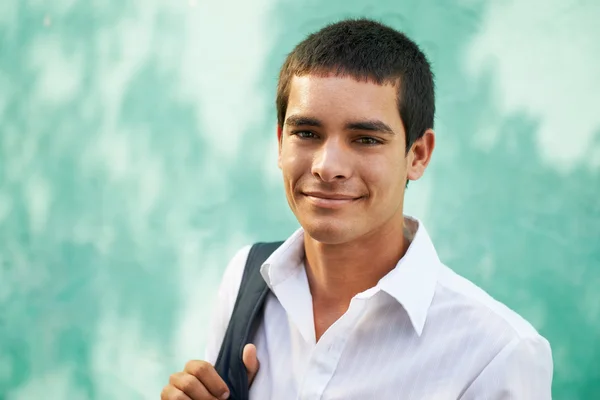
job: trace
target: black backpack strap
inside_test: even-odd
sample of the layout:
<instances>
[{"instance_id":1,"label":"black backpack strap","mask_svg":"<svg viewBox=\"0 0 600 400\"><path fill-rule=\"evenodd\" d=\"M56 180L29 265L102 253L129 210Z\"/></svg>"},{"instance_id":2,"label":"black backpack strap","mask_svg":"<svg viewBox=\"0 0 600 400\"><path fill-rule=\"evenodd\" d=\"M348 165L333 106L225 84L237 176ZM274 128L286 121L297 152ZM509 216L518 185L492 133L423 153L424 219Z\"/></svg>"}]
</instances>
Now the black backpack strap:
<instances>
[{"instance_id":1,"label":"black backpack strap","mask_svg":"<svg viewBox=\"0 0 600 400\"><path fill-rule=\"evenodd\" d=\"M269 290L267 285L260 273L260 268L266 260L283 242L272 242L270 243L256 243L250 249L236 301L229 324L224 337L217 360L214 367L230 389L230 395L229 400L249 400L249 388L246 369L242 360L243 347L250 341L251 335L256 328L261 319L265 300Z\"/></svg>"}]
</instances>

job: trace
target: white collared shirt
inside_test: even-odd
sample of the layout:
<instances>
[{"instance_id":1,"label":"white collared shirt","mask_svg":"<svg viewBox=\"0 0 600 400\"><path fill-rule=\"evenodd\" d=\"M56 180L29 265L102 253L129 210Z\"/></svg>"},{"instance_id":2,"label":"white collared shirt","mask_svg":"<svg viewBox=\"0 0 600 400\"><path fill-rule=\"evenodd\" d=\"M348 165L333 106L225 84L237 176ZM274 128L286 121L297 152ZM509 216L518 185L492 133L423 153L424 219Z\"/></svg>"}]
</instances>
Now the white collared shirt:
<instances>
[{"instance_id":1,"label":"white collared shirt","mask_svg":"<svg viewBox=\"0 0 600 400\"><path fill-rule=\"evenodd\" d=\"M356 295L352 300L346 313L329 328L316 343L311 296L303 261L304 251L303 230L299 229L274 252L260 270L271 291L266 300L264 317L254 339L261 367L250 389L250 400L315 400L392 399L415 400L481 399L496 400L550 400L553 363L549 343L523 318L441 263L425 229L420 221L411 218L418 226L407 252L394 269L379 281L376 286ZM246 246L237 253L228 265L221 284L204 360L214 364L233 309L250 246Z\"/></svg>"}]
</instances>

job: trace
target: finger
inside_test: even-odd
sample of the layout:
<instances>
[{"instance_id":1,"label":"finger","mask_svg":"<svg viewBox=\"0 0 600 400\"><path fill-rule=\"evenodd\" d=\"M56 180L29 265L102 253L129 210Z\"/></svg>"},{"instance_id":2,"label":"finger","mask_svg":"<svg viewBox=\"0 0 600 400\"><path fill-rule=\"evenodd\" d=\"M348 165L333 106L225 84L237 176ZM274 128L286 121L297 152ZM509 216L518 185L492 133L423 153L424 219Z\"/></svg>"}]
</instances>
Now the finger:
<instances>
[{"instance_id":1,"label":"finger","mask_svg":"<svg viewBox=\"0 0 600 400\"><path fill-rule=\"evenodd\" d=\"M260 365L257 356L257 351L255 345L251 344L247 344L244 348L242 358L247 370L249 383L250 384L252 383L258 371Z\"/></svg>"},{"instance_id":2,"label":"finger","mask_svg":"<svg viewBox=\"0 0 600 400\"><path fill-rule=\"evenodd\" d=\"M180 390L175 387L171 385L166 385L161 393L161 400L192 400L192 399Z\"/></svg>"},{"instance_id":3,"label":"finger","mask_svg":"<svg viewBox=\"0 0 600 400\"><path fill-rule=\"evenodd\" d=\"M187 363L183 371L196 377L202 384L207 391L213 396L219 399L227 399L229 396L229 390L226 384L211 364L204 361L198 361L194 360Z\"/></svg>"},{"instance_id":4,"label":"finger","mask_svg":"<svg viewBox=\"0 0 600 400\"><path fill-rule=\"evenodd\" d=\"M200 381L194 376L184 372L181 372L171 375L169 384L180 391L192 400L215 400L216 398L208 392L208 391Z\"/></svg>"}]
</instances>

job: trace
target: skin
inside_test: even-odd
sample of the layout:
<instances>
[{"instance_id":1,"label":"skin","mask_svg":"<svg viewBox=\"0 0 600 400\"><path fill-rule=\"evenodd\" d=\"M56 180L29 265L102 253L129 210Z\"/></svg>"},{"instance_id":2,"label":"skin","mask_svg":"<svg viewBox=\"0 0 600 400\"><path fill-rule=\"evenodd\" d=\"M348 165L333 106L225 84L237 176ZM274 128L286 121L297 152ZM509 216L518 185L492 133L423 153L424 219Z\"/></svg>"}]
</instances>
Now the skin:
<instances>
[{"instance_id":1,"label":"skin","mask_svg":"<svg viewBox=\"0 0 600 400\"><path fill-rule=\"evenodd\" d=\"M416 180L422 176L430 160L435 140L433 131L428 129L406 154L405 130L397 109L396 86L359 82L352 78L307 76L292 78L285 124L277 130L279 145L278 164L282 172L288 204L305 230L306 269L313 302L316 340L346 311L353 296L372 287L395 266L408 247L404 232L403 204L406 180ZM193 360L187 363L183 371L173 374L161 394L161 400L204 400L225 399L229 397L227 386L210 363L199 360ZM249 344L244 348L243 359L251 385L259 369L255 345Z\"/></svg>"},{"instance_id":2,"label":"skin","mask_svg":"<svg viewBox=\"0 0 600 400\"><path fill-rule=\"evenodd\" d=\"M200 360L193 360L188 362L182 371L171 375L168 383L163 389L161 393L161 400L208 400L225 399L229 398L230 393L226 384L216 371L212 365L207 362ZM259 368L259 363L256 354L256 348L253 344L249 344L244 347L242 358L247 370L248 374L249 385L251 385Z\"/></svg>"},{"instance_id":3,"label":"skin","mask_svg":"<svg viewBox=\"0 0 600 400\"><path fill-rule=\"evenodd\" d=\"M306 269L313 301L316 340L348 309L350 301L356 294L375 286L380 279L393 269L408 247L404 232L403 205L406 179L415 180L422 176L430 160L435 141L434 132L430 129L406 152L405 130L397 108L397 90L395 85L379 85L346 77L306 75L292 79L284 126L278 128L279 152L278 164L282 172L288 204L305 231Z\"/></svg>"}]
</instances>

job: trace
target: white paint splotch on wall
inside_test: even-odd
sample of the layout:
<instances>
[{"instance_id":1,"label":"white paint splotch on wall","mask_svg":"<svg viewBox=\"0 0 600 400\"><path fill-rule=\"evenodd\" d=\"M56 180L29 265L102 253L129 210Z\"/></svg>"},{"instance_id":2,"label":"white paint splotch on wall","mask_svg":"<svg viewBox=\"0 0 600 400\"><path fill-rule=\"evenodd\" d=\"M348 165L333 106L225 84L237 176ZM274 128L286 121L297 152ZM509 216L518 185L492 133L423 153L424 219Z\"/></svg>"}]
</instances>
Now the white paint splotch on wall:
<instances>
[{"instance_id":1,"label":"white paint splotch on wall","mask_svg":"<svg viewBox=\"0 0 600 400\"><path fill-rule=\"evenodd\" d=\"M64 47L60 36L52 32L38 36L29 47L29 57L27 68L38 73L38 77L35 83L35 91L33 97L47 107L58 107L72 100L80 89L84 71L83 66L83 53L78 51L69 53Z\"/></svg>"},{"instance_id":2,"label":"white paint splotch on wall","mask_svg":"<svg viewBox=\"0 0 600 400\"><path fill-rule=\"evenodd\" d=\"M260 122L268 112L267 106L273 105L273 99L265 97L266 91L260 88L258 79L262 78L267 57L277 33L270 19L271 6L274 0L260 0L251 2L238 2L234 5L226 2L192 2L187 14L185 40L182 53L179 59L181 96L186 99L191 99L196 105L198 115L201 119L211 154L218 154L226 162L240 154L240 138L242 134L248 134L248 128ZM232 6L236 9L232 13Z\"/></svg>"},{"instance_id":3,"label":"white paint splotch on wall","mask_svg":"<svg viewBox=\"0 0 600 400\"><path fill-rule=\"evenodd\" d=\"M600 74L598 70L600 26L597 22L600 15L600 2L594 1L492 1L488 6L480 31L472 40L465 59L465 67L474 77L490 70L494 75L495 100L504 116L522 111L539 120L540 126L537 132L536 141L542 156L547 164L560 171L569 172L575 165L583 164L593 168L600 166L600 143L594 139L600 128ZM498 121L490 120L490 126L481 128L486 135L477 139L482 147L489 148L503 135L494 125Z\"/></svg>"}]
</instances>

